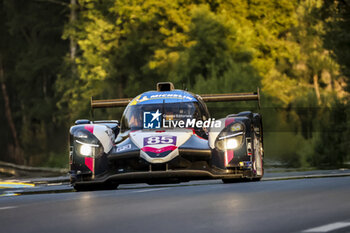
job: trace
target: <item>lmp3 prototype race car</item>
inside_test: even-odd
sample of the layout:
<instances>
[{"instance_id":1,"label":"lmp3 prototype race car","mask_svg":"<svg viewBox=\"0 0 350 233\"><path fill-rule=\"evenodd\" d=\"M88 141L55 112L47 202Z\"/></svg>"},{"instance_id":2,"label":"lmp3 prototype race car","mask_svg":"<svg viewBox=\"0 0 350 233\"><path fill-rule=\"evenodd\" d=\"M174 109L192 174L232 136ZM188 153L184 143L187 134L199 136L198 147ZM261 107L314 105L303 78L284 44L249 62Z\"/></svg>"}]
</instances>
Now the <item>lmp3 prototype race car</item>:
<instances>
[{"instance_id":1,"label":"lmp3 prototype race car","mask_svg":"<svg viewBox=\"0 0 350 233\"><path fill-rule=\"evenodd\" d=\"M71 183L76 190L116 189L119 184L132 183L144 183L153 184L186 182L191 180L210 179L222 179L225 184L238 181L259 181L263 175L263 142L262 119L260 114L248 111L229 115L218 120L210 118L205 102L244 101L254 100L260 101L259 90L255 93L217 94L196 95L186 91L174 89L173 83L167 82L157 83L157 91L146 92L132 99L91 100L91 108L126 107L124 111L120 122L115 120L103 121L77 120L70 130L70 151L69 155Z\"/></svg>"}]
</instances>

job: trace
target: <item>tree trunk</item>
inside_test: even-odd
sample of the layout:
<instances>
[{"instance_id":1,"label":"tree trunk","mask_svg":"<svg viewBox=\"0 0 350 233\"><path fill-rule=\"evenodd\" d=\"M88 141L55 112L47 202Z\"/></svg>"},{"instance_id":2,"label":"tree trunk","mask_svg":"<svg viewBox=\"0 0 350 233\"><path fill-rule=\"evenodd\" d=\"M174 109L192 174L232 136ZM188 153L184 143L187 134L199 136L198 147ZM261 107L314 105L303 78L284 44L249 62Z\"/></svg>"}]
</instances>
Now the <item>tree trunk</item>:
<instances>
[{"instance_id":1,"label":"tree trunk","mask_svg":"<svg viewBox=\"0 0 350 233\"><path fill-rule=\"evenodd\" d=\"M319 89L318 76L316 73L313 77L313 81L315 92L317 99L318 105L322 104L321 103L321 98Z\"/></svg>"},{"instance_id":2,"label":"tree trunk","mask_svg":"<svg viewBox=\"0 0 350 233\"><path fill-rule=\"evenodd\" d=\"M73 36L70 36L70 57L74 65L74 61L76 56L77 44ZM70 3L70 8L71 6L70 13L70 23L73 24L76 20L76 11L77 5L76 0L71 0Z\"/></svg>"},{"instance_id":3,"label":"tree trunk","mask_svg":"<svg viewBox=\"0 0 350 233\"><path fill-rule=\"evenodd\" d=\"M14 147L9 146L10 150L9 152L10 156L12 156L16 163L23 163L24 161L23 155L18 138L17 133L13 119L11 111L9 98L7 93L7 89L5 81L4 72L1 55L0 56L0 81L2 93L4 101L5 114L7 119L8 123L13 139L14 143Z\"/></svg>"}]
</instances>

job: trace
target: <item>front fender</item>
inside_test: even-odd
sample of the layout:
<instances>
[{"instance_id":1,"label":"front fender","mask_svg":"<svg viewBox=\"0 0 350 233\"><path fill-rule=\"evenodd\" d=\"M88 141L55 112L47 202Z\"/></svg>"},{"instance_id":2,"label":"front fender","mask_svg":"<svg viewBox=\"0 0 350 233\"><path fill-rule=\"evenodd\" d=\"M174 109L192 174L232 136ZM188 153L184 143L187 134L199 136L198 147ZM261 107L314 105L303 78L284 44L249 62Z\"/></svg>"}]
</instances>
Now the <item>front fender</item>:
<instances>
[{"instance_id":1,"label":"front fender","mask_svg":"<svg viewBox=\"0 0 350 233\"><path fill-rule=\"evenodd\" d=\"M108 162L107 155L111 150L113 146L114 134L110 128L104 125L96 124L83 124L81 125L75 125L70 128L70 153L69 157L70 163L70 169L72 174L76 174L78 176L86 176L92 178L96 175L103 173L108 169ZM82 149L82 146L89 147L91 148L91 154L89 150L85 155Z\"/></svg>"}]
</instances>

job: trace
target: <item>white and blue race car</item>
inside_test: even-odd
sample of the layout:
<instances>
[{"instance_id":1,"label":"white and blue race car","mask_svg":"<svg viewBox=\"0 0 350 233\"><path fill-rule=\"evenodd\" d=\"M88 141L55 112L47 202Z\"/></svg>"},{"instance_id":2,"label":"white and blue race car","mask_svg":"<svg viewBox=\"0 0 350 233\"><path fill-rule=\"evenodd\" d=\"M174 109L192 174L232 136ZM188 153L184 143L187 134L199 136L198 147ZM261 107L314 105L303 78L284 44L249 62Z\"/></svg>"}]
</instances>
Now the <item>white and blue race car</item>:
<instances>
[{"instance_id":1,"label":"white and blue race car","mask_svg":"<svg viewBox=\"0 0 350 233\"><path fill-rule=\"evenodd\" d=\"M239 101L260 100L259 92L253 93L220 94L196 95L186 91L174 89L173 84L168 82L157 83L157 91L146 92L133 99L91 100L91 108L126 107L120 121L101 121L77 120L70 130L70 150L69 157L70 165L71 183L76 190L114 189L120 184L145 182L151 184L182 182L203 179L222 179L225 183L230 182L254 180L260 180L263 175L263 142L262 119L260 114L248 111L229 115L217 120L211 118L205 102Z\"/></svg>"}]
</instances>

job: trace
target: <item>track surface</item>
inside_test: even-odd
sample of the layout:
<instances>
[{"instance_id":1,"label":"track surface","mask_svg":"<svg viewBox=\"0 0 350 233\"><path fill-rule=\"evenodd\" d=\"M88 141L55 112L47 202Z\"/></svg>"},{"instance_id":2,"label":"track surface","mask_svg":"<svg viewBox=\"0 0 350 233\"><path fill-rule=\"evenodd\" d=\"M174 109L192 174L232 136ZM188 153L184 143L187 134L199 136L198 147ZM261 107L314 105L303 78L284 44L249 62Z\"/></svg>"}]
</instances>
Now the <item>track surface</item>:
<instances>
[{"instance_id":1,"label":"track surface","mask_svg":"<svg viewBox=\"0 0 350 233\"><path fill-rule=\"evenodd\" d=\"M326 178L268 181L228 184L224 184L220 181L207 181L186 183L177 185L160 185L156 186L140 185L121 185L119 190L105 191L26 195L0 198L0 232L60 232L82 232L86 233L105 232L210 232L314 232L350 232L350 177L338 177L336 178Z\"/></svg>"}]
</instances>

